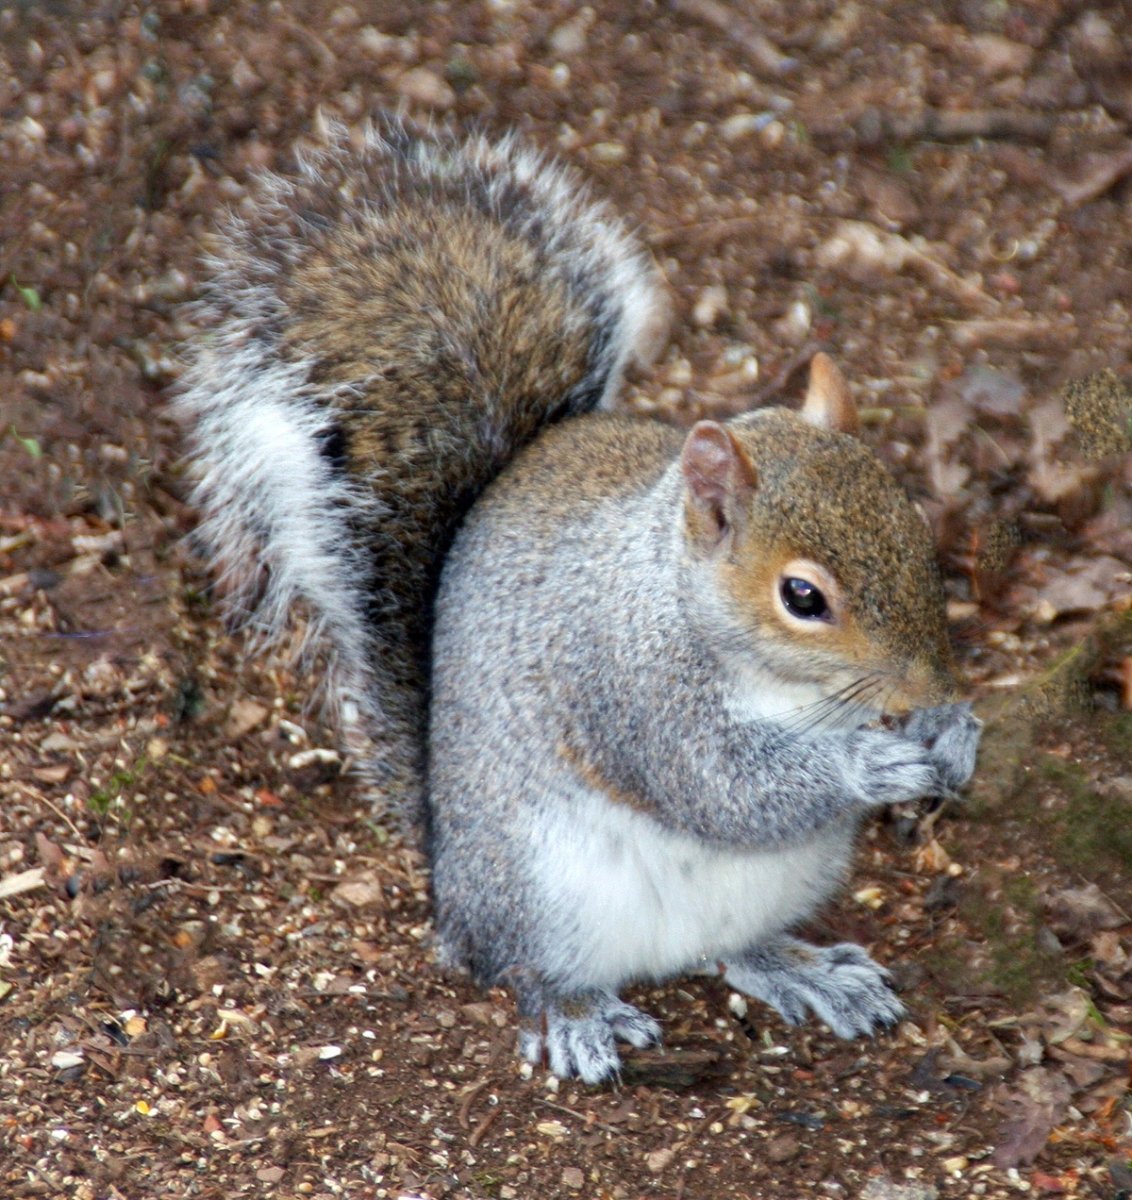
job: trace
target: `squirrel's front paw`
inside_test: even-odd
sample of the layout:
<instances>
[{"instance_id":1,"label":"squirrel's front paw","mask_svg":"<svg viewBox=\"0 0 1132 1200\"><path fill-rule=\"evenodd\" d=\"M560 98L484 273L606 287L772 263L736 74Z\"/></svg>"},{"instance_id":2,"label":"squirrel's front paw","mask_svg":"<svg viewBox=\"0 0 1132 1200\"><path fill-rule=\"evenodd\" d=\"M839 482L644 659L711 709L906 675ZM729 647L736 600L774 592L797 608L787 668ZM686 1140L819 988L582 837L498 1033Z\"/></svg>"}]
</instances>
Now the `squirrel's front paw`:
<instances>
[{"instance_id":1,"label":"squirrel's front paw","mask_svg":"<svg viewBox=\"0 0 1132 1200\"><path fill-rule=\"evenodd\" d=\"M543 1010L524 1022L520 1030L520 1055L536 1065L545 1061L553 1074L561 1078L577 1076L587 1083L598 1083L618 1076L621 1063L615 1044L615 1038L638 1048L658 1045L661 1039L660 1027L651 1017L609 993L601 992L548 1003Z\"/></svg>"},{"instance_id":2,"label":"squirrel's front paw","mask_svg":"<svg viewBox=\"0 0 1132 1200\"><path fill-rule=\"evenodd\" d=\"M848 943L827 947L816 947L792 938L784 938L748 952L742 958L725 964L725 980L731 986L774 1007L789 1024L799 1024L811 1011L839 1037L850 1039L897 1023L905 1009L892 990L889 973L875 962L860 947Z\"/></svg>"},{"instance_id":3,"label":"squirrel's front paw","mask_svg":"<svg viewBox=\"0 0 1132 1200\"><path fill-rule=\"evenodd\" d=\"M969 703L957 703L914 711L903 725L903 734L924 746L937 770L944 785L950 792L958 789L969 780L974 770L982 723L973 713Z\"/></svg>"},{"instance_id":4,"label":"squirrel's front paw","mask_svg":"<svg viewBox=\"0 0 1132 1200\"><path fill-rule=\"evenodd\" d=\"M874 806L884 806L902 803L940 794L945 787L939 771L927 747L900 732L866 728L850 736L849 742L851 769L848 782L862 804Z\"/></svg>"}]
</instances>

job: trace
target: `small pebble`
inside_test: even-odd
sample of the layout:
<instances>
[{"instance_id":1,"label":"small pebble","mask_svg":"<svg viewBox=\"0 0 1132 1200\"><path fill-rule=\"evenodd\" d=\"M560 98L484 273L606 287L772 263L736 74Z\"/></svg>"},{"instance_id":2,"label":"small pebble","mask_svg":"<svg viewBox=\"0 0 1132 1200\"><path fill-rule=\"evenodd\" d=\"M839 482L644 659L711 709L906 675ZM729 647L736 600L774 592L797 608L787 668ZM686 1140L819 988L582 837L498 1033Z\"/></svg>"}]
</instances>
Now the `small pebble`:
<instances>
[{"instance_id":1,"label":"small pebble","mask_svg":"<svg viewBox=\"0 0 1132 1200\"><path fill-rule=\"evenodd\" d=\"M423 67L416 67L405 72L396 83L396 90L409 100L428 107L439 109L449 109L455 104L456 94L453 88L442 78L430 69Z\"/></svg>"},{"instance_id":2,"label":"small pebble","mask_svg":"<svg viewBox=\"0 0 1132 1200\"><path fill-rule=\"evenodd\" d=\"M702 328L709 328L715 325L722 316L727 312L729 299L726 289L720 285L714 285L706 288L701 292L693 308L692 319L694 324Z\"/></svg>"},{"instance_id":3,"label":"small pebble","mask_svg":"<svg viewBox=\"0 0 1132 1200\"><path fill-rule=\"evenodd\" d=\"M581 1190L585 1185L585 1177L583 1172L580 1168L574 1167L568 1167L563 1170L561 1178L563 1185L572 1190Z\"/></svg>"}]
</instances>

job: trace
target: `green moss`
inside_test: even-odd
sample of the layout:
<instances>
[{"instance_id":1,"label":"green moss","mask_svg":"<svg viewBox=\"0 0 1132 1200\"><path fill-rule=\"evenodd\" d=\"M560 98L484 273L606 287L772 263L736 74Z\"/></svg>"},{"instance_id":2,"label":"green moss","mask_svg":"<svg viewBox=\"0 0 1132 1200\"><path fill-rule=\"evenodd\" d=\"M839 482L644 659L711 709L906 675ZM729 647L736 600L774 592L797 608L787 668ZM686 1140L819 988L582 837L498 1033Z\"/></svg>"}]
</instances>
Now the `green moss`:
<instances>
[{"instance_id":1,"label":"green moss","mask_svg":"<svg viewBox=\"0 0 1132 1200\"><path fill-rule=\"evenodd\" d=\"M887 164L890 170L898 174L909 174L913 168L913 162L911 152L905 144L895 144L889 147L886 157Z\"/></svg>"},{"instance_id":2,"label":"green moss","mask_svg":"<svg viewBox=\"0 0 1132 1200\"><path fill-rule=\"evenodd\" d=\"M1035 999L1047 985L1062 977L1063 966L1059 955L1043 950L1037 938L1042 921L1038 892L1032 880L1024 876L1010 876L1002 879L998 888L991 883L994 899L981 889L968 890L960 907L969 926L981 936L986 948L986 967L980 974L981 981L988 984L1016 1005L1023 1005Z\"/></svg>"},{"instance_id":3,"label":"green moss","mask_svg":"<svg viewBox=\"0 0 1132 1200\"><path fill-rule=\"evenodd\" d=\"M1047 949L1039 936L1046 923L1041 887L1028 875L1010 874L991 868L981 871L981 886L971 886L963 893L959 908L968 930L984 946L979 969L972 971L969 954L962 942L948 949L956 977L991 987L1016 1007L1028 1005L1044 994L1064 988L1069 983L1088 985L1088 964L1078 961L1069 963L1057 949ZM960 967L953 966L955 958L960 958Z\"/></svg>"},{"instance_id":4,"label":"green moss","mask_svg":"<svg viewBox=\"0 0 1132 1200\"><path fill-rule=\"evenodd\" d=\"M930 962L925 962L934 978L940 981L946 991L957 992L965 989L969 984L971 977L969 954L964 942L952 937L940 937L932 945L930 951Z\"/></svg>"},{"instance_id":5,"label":"green moss","mask_svg":"<svg viewBox=\"0 0 1132 1200\"><path fill-rule=\"evenodd\" d=\"M1117 759L1132 763L1132 712L1127 712L1100 724L1101 740Z\"/></svg>"},{"instance_id":6,"label":"green moss","mask_svg":"<svg viewBox=\"0 0 1132 1200\"><path fill-rule=\"evenodd\" d=\"M1035 1000L1059 974L1059 957L1042 950L1036 941L1036 930L1030 929L1023 935L1008 935L992 936L990 947L991 952L987 980L1015 1006L1022 1006Z\"/></svg>"},{"instance_id":7,"label":"green moss","mask_svg":"<svg viewBox=\"0 0 1132 1200\"><path fill-rule=\"evenodd\" d=\"M1009 904L1031 916L1037 913L1039 906L1037 887L1029 876L1017 875L1008 878L1004 883L1002 889L1004 898Z\"/></svg>"},{"instance_id":8,"label":"green moss","mask_svg":"<svg viewBox=\"0 0 1132 1200\"><path fill-rule=\"evenodd\" d=\"M1037 762L1035 772L1040 781L1056 786L1065 803L1053 809L1036 809L1036 815L1046 829L1049 849L1059 862L1093 880L1116 869L1132 873L1132 827L1126 803L1115 797L1100 794L1094 788L1084 769L1078 765L1050 755L1042 755Z\"/></svg>"},{"instance_id":9,"label":"green moss","mask_svg":"<svg viewBox=\"0 0 1132 1200\"><path fill-rule=\"evenodd\" d=\"M196 678L190 676L181 678L173 695L171 707L174 719L179 723L197 719L206 709L206 699L204 691Z\"/></svg>"},{"instance_id":10,"label":"green moss","mask_svg":"<svg viewBox=\"0 0 1132 1200\"><path fill-rule=\"evenodd\" d=\"M466 57L462 55L455 55L445 66L445 79L458 94L462 94L479 82L480 76L473 63Z\"/></svg>"},{"instance_id":11,"label":"green moss","mask_svg":"<svg viewBox=\"0 0 1132 1200\"><path fill-rule=\"evenodd\" d=\"M475 1173L472 1177L476 1184L488 1195L496 1195L506 1181L505 1177L495 1175L486 1170Z\"/></svg>"}]
</instances>

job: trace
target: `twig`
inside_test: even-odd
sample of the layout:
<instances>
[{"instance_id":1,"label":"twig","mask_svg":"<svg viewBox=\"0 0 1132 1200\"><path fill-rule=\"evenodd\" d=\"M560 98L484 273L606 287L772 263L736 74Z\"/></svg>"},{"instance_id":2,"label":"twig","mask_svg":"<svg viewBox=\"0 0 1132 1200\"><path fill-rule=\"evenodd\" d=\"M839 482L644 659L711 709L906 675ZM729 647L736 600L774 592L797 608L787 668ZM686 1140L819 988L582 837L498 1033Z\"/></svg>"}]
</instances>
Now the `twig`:
<instances>
[{"instance_id":1,"label":"twig","mask_svg":"<svg viewBox=\"0 0 1132 1200\"><path fill-rule=\"evenodd\" d=\"M45 882L45 875L42 866L23 871L0 880L0 900L43 886Z\"/></svg>"},{"instance_id":2,"label":"twig","mask_svg":"<svg viewBox=\"0 0 1132 1200\"><path fill-rule=\"evenodd\" d=\"M85 840L83 835L70 817L53 802L43 795L27 785L19 782L15 785L26 795L42 804L49 809L64 822L80 842Z\"/></svg>"},{"instance_id":3,"label":"twig","mask_svg":"<svg viewBox=\"0 0 1132 1200\"><path fill-rule=\"evenodd\" d=\"M1057 126L1057 115L1025 110L981 109L967 110L942 110L929 108L923 111L914 127L914 136L940 140L966 140L976 138L1012 138L1039 141L1047 140Z\"/></svg>"},{"instance_id":4,"label":"twig","mask_svg":"<svg viewBox=\"0 0 1132 1200\"><path fill-rule=\"evenodd\" d=\"M468 1141L469 1147L474 1149L479 1143L502 1111L502 1106L496 1106L488 1111L469 1136Z\"/></svg>"},{"instance_id":5,"label":"twig","mask_svg":"<svg viewBox=\"0 0 1132 1200\"><path fill-rule=\"evenodd\" d=\"M281 26L306 45L320 61L322 67L326 70L331 71L335 69L338 61L334 53L327 44L313 32L296 20L285 17L280 20Z\"/></svg>"},{"instance_id":6,"label":"twig","mask_svg":"<svg viewBox=\"0 0 1132 1200\"><path fill-rule=\"evenodd\" d=\"M912 114L897 114L869 106L848 123L833 114L827 119L815 118L804 123L807 131L815 139L839 139L851 132L862 144L877 145L887 142L942 141L965 141L978 138L1010 140L1041 143L1047 141L1057 127L1057 114L1008 109L980 109L958 110L926 108Z\"/></svg>"},{"instance_id":7,"label":"twig","mask_svg":"<svg viewBox=\"0 0 1132 1200\"><path fill-rule=\"evenodd\" d=\"M614 1134L620 1135L623 1131L612 1125L608 1124L572 1109L540 1097L535 1097L536 1102L581 1121L588 1126L594 1126Z\"/></svg>"},{"instance_id":8,"label":"twig","mask_svg":"<svg viewBox=\"0 0 1132 1200\"><path fill-rule=\"evenodd\" d=\"M988 343L1013 347L1042 346L1065 342L1076 337L1077 332L1073 326L1044 319L1026 318L992 318L948 322L948 327L953 341L962 348L970 348Z\"/></svg>"},{"instance_id":9,"label":"twig","mask_svg":"<svg viewBox=\"0 0 1132 1200\"><path fill-rule=\"evenodd\" d=\"M744 14L717 0L672 0L672 7L678 13L709 25L746 52L754 65L765 73L777 76L785 75L799 67L799 59L785 54L754 26L753 22Z\"/></svg>"},{"instance_id":10,"label":"twig","mask_svg":"<svg viewBox=\"0 0 1132 1200\"><path fill-rule=\"evenodd\" d=\"M818 348L818 343L808 341L804 346L787 359L774 376L755 390L751 399L750 408L756 408L781 395L787 388L794 376L811 361Z\"/></svg>"},{"instance_id":11,"label":"twig","mask_svg":"<svg viewBox=\"0 0 1132 1200\"><path fill-rule=\"evenodd\" d=\"M467 1088L462 1097L457 1113L457 1119L461 1128L465 1130L470 1128L469 1112L472 1101L488 1086L490 1080L486 1078Z\"/></svg>"},{"instance_id":12,"label":"twig","mask_svg":"<svg viewBox=\"0 0 1132 1200\"><path fill-rule=\"evenodd\" d=\"M648 238L648 245L654 249L663 249L682 242L697 247L710 247L737 236L745 234L757 228L761 218L746 216L691 224L660 231Z\"/></svg>"},{"instance_id":13,"label":"twig","mask_svg":"<svg viewBox=\"0 0 1132 1200\"><path fill-rule=\"evenodd\" d=\"M1128 1046L1109 1046L1086 1042L1076 1037L1066 1037L1055 1047L1067 1054L1115 1065L1127 1066L1132 1058L1132 1054ZM1049 1050L1052 1054L1054 1047L1050 1046Z\"/></svg>"},{"instance_id":14,"label":"twig","mask_svg":"<svg viewBox=\"0 0 1132 1200\"><path fill-rule=\"evenodd\" d=\"M1132 173L1132 144L1119 152L1104 159L1096 164L1081 177L1073 180L1051 179L1050 186L1058 193L1069 208L1074 209L1103 195L1117 183Z\"/></svg>"}]
</instances>

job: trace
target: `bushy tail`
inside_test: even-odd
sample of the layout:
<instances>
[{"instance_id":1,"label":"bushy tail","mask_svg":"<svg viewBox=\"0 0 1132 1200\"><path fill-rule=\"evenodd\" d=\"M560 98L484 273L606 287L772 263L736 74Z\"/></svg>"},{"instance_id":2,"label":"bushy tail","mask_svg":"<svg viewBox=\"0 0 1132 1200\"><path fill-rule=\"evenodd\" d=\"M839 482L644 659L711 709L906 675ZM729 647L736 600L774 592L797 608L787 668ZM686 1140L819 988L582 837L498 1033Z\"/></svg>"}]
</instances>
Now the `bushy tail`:
<instances>
[{"instance_id":1,"label":"bushy tail","mask_svg":"<svg viewBox=\"0 0 1132 1200\"><path fill-rule=\"evenodd\" d=\"M176 402L191 425L201 537L240 611L262 631L278 634L297 605L307 612L313 641L328 652L330 692L348 726L365 732L368 773L389 798L415 812L423 790L429 632L433 599L443 557L460 517L507 461L547 423L611 403L629 359L650 360L667 330L667 307L651 263L607 206L589 200L576 177L514 141L412 134L396 123L354 137L340 126L326 131L323 144L302 154L293 177L265 176L248 204L217 238L200 313L205 327Z\"/></svg>"}]
</instances>

